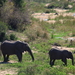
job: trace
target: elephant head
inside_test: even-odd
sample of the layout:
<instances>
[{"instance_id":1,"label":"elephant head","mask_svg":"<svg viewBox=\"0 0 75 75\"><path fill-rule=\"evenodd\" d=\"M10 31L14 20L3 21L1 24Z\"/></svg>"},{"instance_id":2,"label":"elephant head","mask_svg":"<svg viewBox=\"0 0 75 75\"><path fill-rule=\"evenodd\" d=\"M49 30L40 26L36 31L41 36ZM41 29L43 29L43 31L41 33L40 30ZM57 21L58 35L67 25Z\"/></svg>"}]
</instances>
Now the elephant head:
<instances>
[{"instance_id":1,"label":"elephant head","mask_svg":"<svg viewBox=\"0 0 75 75\"><path fill-rule=\"evenodd\" d=\"M69 57L72 61L72 65L74 65L74 60L73 55L70 51L64 50L62 52L63 58L68 58L69 60Z\"/></svg>"},{"instance_id":2,"label":"elephant head","mask_svg":"<svg viewBox=\"0 0 75 75\"><path fill-rule=\"evenodd\" d=\"M27 43L23 42L24 46L23 45L24 51L28 51L32 58L32 61L34 61L34 58L31 50Z\"/></svg>"},{"instance_id":3,"label":"elephant head","mask_svg":"<svg viewBox=\"0 0 75 75\"><path fill-rule=\"evenodd\" d=\"M32 59L32 61L34 61L34 57L30 48L26 42L22 42L18 41L14 44L17 44L15 45L17 49L18 50L22 52L26 51L31 55Z\"/></svg>"},{"instance_id":4,"label":"elephant head","mask_svg":"<svg viewBox=\"0 0 75 75\"><path fill-rule=\"evenodd\" d=\"M74 59L72 53L70 55L70 59L72 59L72 65L74 65Z\"/></svg>"}]
</instances>

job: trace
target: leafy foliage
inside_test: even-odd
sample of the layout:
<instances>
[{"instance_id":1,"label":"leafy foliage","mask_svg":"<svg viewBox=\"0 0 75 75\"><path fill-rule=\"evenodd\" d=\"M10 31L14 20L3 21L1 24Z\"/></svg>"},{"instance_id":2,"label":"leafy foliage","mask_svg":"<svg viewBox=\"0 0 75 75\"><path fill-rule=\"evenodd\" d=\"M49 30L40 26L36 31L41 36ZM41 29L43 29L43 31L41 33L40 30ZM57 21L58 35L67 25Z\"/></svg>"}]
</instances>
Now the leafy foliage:
<instances>
[{"instance_id":1,"label":"leafy foliage","mask_svg":"<svg viewBox=\"0 0 75 75\"><path fill-rule=\"evenodd\" d=\"M75 46L75 42L73 42L73 45L69 45L69 43L65 42L66 41L59 38L57 37L65 37L69 36L69 33L72 33L71 37L75 36L75 19L72 17L68 16L64 17L60 15L60 16L55 18L56 22L54 24L50 24L46 22L42 21L40 22L38 19L32 18L31 25L28 25L30 21L28 14L28 10L22 10L25 8L19 8L23 6L17 5L16 4L19 2L16 2L15 6L14 5L12 2L10 5L8 3L2 7L1 8L1 13L0 17L1 16L0 20L5 21L0 23L1 26L0 27L3 27L0 32L2 31L1 35L5 36L5 31L7 31L7 26L10 28L10 29L17 30L17 29L22 31L26 30L25 31L23 35L27 36L27 39L29 39L29 42L28 42L31 48L32 51L33 49L33 54L35 58L35 61L33 62L31 62L31 58L29 54L27 52L24 54L23 55L23 59L22 63L15 63L16 60L17 62L17 57L13 55L14 56L10 56L10 60L14 61L15 62L11 64L7 63L9 64L0 64L1 65L0 68L1 72L2 70L4 71L9 69L16 68L17 70L17 74L15 75L68 75L73 74L71 75L75 74L75 66L72 66L71 64L71 60L66 61L68 62L68 66L64 66L62 65L63 63L59 60L55 61L55 65L52 67L50 67L49 62L50 60L48 54L49 49L50 51L51 45L52 44L56 42L59 43L63 46L66 45L64 46L68 46L70 47ZM63 0L65 2L61 2L62 0L60 0L60 3L58 5L57 0L50 0L51 4L52 2L52 1L56 3L52 4L53 6L53 8L58 8L56 7L63 8L67 8L67 3L66 5L65 0ZM47 9L50 13L49 9L51 8L46 8L42 7L43 5L38 7L38 5L31 4L33 8L33 11L35 7L35 11L38 12L41 7L41 10L40 11L45 12L46 10ZM12 40L16 40L16 35L11 34L10 36L9 34L9 41L11 37ZM34 0L36 1L40 3L41 2L45 2L49 0ZM62 19L63 21L62 23L58 20ZM8 25L5 24L4 22L5 22L7 23ZM2 58L0 60L1 61L4 59ZM29 0L27 1L31 1L33 0ZM52 12L56 12L54 11L52 10ZM16 5L18 8L15 7ZM18 36L20 36L19 33ZM75 56L73 53L74 57L75 57ZM20 3L21 0L19 1ZM18 1L18 0L15 0L17 1ZM25 39L24 37L23 39ZM42 10L43 8L43 11Z\"/></svg>"},{"instance_id":2,"label":"leafy foliage","mask_svg":"<svg viewBox=\"0 0 75 75\"><path fill-rule=\"evenodd\" d=\"M15 7L20 7L20 8L24 7L24 0L13 0Z\"/></svg>"},{"instance_id":3,"label":"leafy foliage","mask_svg":"<svg viewBox=\"0 0 75 75\"><path fill-rule=\"evenodd\" d=\"M0 0L0 7L2 7L5 1L6 3L6 0L5 0Z\"/></svg>"},{"instance_id":4,"label":"leafy foliage","mask_svg":"<svg viewBox=\"0 0 75 75\"><path fill-rule=\"evenodd\" d=\"M10 40L17 40L17 38L14 34L10 34Z\"/></svg>"},{"instance_id":5,"label":"leafy foliage","mask_svg":"<svg viewBox=\"0 0 75 75\"><path fill-rule=\"evenodd\" d=\"M0 33L5 32L6 32L8 28L6 23L0 21Z\"/></svg>"},{"instance_id":6,"label":"leafy foliage","mask_svg":"<svg viewBox=\"0 0 75 75\"><path fill-rule=\"evenodd\" d=\"M6 32L8 28L6 23L0 21L0 41L4 41L3 40L7 39L6 34Z\"/></svg>"},{"instance_id":7,"label":"leafy foliage","mask_svg":"<svg viewBox=\"0 0 75 75\"><path fill-rule=\"evenodd\" d=\"M2 21L7 23L9 28L14 30L23 31L25 30L26 25L30 24L30 17L29 12L27 8L27 6L18 8L14 6L14 4L12 1L11 3L7 2L1 7L0 11L1 9L0 14L1 17L0 18ZM23 10L23 8L24 8L24 9Z\"/></svg>"}]
</instances>

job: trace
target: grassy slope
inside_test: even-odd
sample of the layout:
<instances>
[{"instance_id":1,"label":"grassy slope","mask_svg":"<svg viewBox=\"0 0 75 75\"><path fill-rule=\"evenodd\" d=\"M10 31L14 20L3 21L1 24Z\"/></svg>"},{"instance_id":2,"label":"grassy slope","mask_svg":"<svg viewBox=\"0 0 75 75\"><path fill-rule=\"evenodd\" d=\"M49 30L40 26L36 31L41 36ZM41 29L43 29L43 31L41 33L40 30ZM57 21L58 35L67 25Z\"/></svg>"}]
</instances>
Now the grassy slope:
<instances>
[{"instance_id":1,"label":"grassy slope","mask_svg":"<svg viewBox=\"0 0 75 75\"><path fill-rule=\"evenodd\" d=\"M51 38L52 35L53 37L54 38L50 39L46 40L48 39L39 38L35 38L36 40L29 42L29 44L32 50L36 52L37 53L33 53L35 58L35 61L33 62L32 63L30 55L26 52L24 55L23 53L23 59L22 63L17 63L17 61L18 61L16 56L12 55L14 56L10 56L10 60L14 61L14 63L10 64L11 63L5 64L0 64L0 72L6 71L9 70L9 69L14 71L14 74L13 75L75 75L75 66L72 66L71 64L71 60L68 60L68 66L63 66L63 64L60 60L56 60L55 63L54 67L50 67L49 63L49 59L48 52L51 47L50 43L58 42L63 45L63 44L67 44L65 43L62 44L62 40L60 39L56 39L55 37L59 37L68 36L70 30L74 32L73 29L74 29L74 25L71 23L72 26L70 26L70 23L65 22L64 24L60 24L59 20L57 23L53 24L49 24L45 22L40 22L37 20L36 19L35 24L34 22L32 26L30 26L30 28L34 27L32 30L36 28L37 25L42 26L40 27L44 27L40 30L42 31L44 30L48 32L49 33L49 37ZM8 71L7 75L11 75L13 74L10 74ZM0 61L3 61L3 58L1 58ZM75 58L75 54L73 54L74 56ZM57 31L54 31L55 30ZM56 34L58 35L55 35Z\"/></svg>"},{"instance_id":2,"label":"grassy slope","mask_svg":"<svg viewBox=\"0 0 75 75\"><path fill-rule=\"evenodd\" d=\"M63 64L60 60L56 60L54 67L50 67L49 62L48 51L44 51L47 50L42 47L41 46L40 48L41 44L39 45L38 43L38 46L35 45L37 53L34 53L35 61L33 62L32 63L31 58L29 54L27 53L23 55L23 59L22 63L15 63L15 62L11 64L7 63L9 64L0 64L1 65L0 70L0 71L4 71L5 70L6 71L10 69L12 70L13 68L15 73L15 70L18 74L16 75L68 75L73 74L74 75L75 73L75 67L71 65L71 60L68 60L68 66L63 66ZM10 56L10 59L13 61L17 61L17 60L16 56ZM9 72L7 73L10 75Z\"/></svg>"},{"instance_id":3,"label":"grassy slope","mask_svg":"<svg viewBox=\"0 0 75 75\"><path fill-rule=\"evenodd\" d=\"M41 39L42 40L39 39L33 42L30 42L29 44L32 50L35 52L36 51L36 53L35 53L34 53L35 61L33 62L32 63L31 58L29 54L27 53L23 54L23 59L22 63L17 63L17 61L18 61L16 56L12 55L14 56L10 56L10 60L14 61L15 62L11 64L7 63L9 64L0 64L1 65L0 69L1 73L2 71L6 71L10 69L11 70L13 70L14 74L15 75L68 75L73 74L74 75L75 71L75 67L71 65L71 60L68 60L68 66L63 66L63 64L60 60L56 60L55 63L54 67L50 67L49 63L49 59L48 52L51 47L49 43L53 43L57 41L58 43L58 41L61 42L58 38L58 40L54 38L49 40L43 39L45 40ZM49 23L42 22L42 25L45 23L46 26L42 26L46 28L44 29L47 29L48 32L53 30L49 29L51 27L47 24ZM59 33L58 33L57 37L60 36L62 36L66 34L62 33L64 34L62 35ZM9 72L6 74L11 75ZM2 58L0 60L1 61L4 59ZM75 58L75 55L74 56Z\"/></svg>"}]
</instances>

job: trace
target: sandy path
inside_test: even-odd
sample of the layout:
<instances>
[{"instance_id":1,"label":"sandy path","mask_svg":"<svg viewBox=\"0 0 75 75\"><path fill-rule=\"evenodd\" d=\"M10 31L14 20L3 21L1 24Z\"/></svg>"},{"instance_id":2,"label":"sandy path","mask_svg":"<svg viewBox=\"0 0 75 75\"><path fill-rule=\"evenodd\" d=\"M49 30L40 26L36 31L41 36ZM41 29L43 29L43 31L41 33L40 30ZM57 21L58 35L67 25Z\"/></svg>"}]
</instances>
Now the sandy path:
<instances>
[{"instance_id":1,"label":"sandy path","mask_svg":"<svg viewBox=\"0 0 75 75\"><path fill-rule=\"evenodd\" d=\"M74 15L75 14L70 12L68 13L65 12L69 10L61 9L55 9L53 10L57 10L55 11L59 14L57 15L54 14L56 13L34 13L31 15L35 18L39 19L41 21L45 21L51 23L55 23L57 21L53 20L54 19L58 16L63 15L64 17L67 16L71 16L75 17Z\"/></svg>"},{"instance_id":2,"label":"sandy path","mask_svg":"<svg viewBox=\"0 0 75 75\"><path fill-rule=\"evenodd\" d=\"M75 49L75 48L64 47L56 46L52 46L52 48L54 48L62 50L74 51Z\"/></svg>"},{"instance_id":3,"label":"sandy path","mask_svg":"<svg viewBox=\"0 0 75 75\"><path fill-rule=\"evenodd\" d=\"M17 70L14 68L11 69L1 70L0 71L0 75L16 75L17 74Z\"/></svg>"}]
</instances>

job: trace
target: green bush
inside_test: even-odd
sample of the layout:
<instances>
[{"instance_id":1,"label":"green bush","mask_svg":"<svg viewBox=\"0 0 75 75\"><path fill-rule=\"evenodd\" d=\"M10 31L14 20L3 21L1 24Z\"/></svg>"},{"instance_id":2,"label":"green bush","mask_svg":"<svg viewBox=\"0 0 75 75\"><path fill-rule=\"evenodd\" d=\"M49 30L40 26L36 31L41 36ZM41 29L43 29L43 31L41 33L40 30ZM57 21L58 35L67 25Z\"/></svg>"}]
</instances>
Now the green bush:
<instances>
[{"instance_id":1,"label":"green bush","mask_svg":"<svg viewBox=\"0 0 75 75\"><path fill-rule=\"evenodd\" d=\"M13 0L15 5L15 7L22 7L22 5L24 2L24 0Z\"/></svg>"},{"instance_id":2,"label":"green bush","mask_svg":"<svg viewBox=\"0 0 75 75\"><path fill-rule=\"evenodd\" d=\"M8 29L7 24L3 22L0 21L0 41L6 40L7 38L6 33Z\"/></svg>"},{"instance_id":3,"label":"green bush","mask_svg":"<svg viewBox=\"0 0 75 75\"><path fill-rule=\"evenodd\" d=\"M15 7L13 2L11 2L11 5L8 1L6 2L5 3L0 9L1 10L0 13L0 18L2 21L7 23L9 28L13 30L16 30L21 31L25 30L26 26L30 24L30 16L29 11L27 5L24 6L26 7L19 8Z\"/></svg>"},{"instance_id":4,"label":"green bush","mask_svg":"<svg viewBox=\"0 0 75 75\"><path fill-rule=\"evenodd\" d=\"M25 68L23 68L18 72L18 75L35 75L35 66L28 66L25 70Z\"/></svg>"},{"instance_id":5,"label":"green bush","mask_svg":"<svg viewBox=\"0 0 75 75\"><path fill-rule=\"evenodd\" d=\"M5 1L6 3L6 0L5 0L0 0L0 7L2 7Z\"/></svg>"},{"instance_id":6,"label":"green bush","mask_svg":"<svg viewBox=\"0 0 75 75\"><path fill-rule=\"evenodd\" d=\"M2 32L6 32L8 28L6 23L0 21L0 35Z\"/></svg>"},{"instance_id":7,"label":"green bush","mask_svg":"<svg viewBox=\"0 0 75 75\"><path fill-rule=\"evenodd\" d=\"M10 35L10 40L17 40L17 37L13 34Z\"/></svg>"},{"instance_id":8,"label":"green bush","mask_svg":"<svg viewBox=\"0 0 75 75\"><path fill-rule=\"evenodd\" d=\"M50 13L50 11L48 10L46 10L45 13Z\"/></svg>"},{"instance_id":9,"label":"green bush","mask_svg":"<svg viewBox=\"0 0 75 75\"><path fill-rule=\"evenodd\" d=\"M47 8L49 9L50 8L54 8L55 6L54 2L53 4L52 2L50 5L49 4Z\"/></svg>"}]
</instances>

